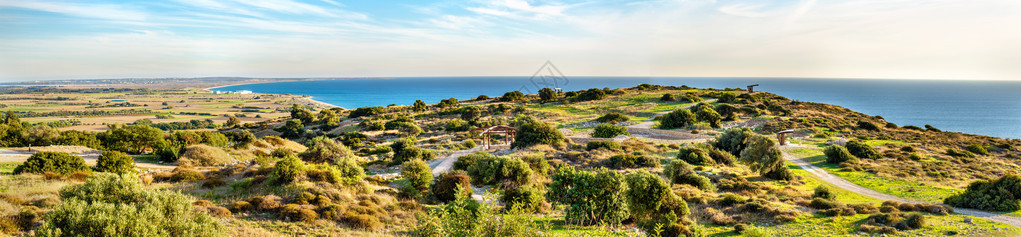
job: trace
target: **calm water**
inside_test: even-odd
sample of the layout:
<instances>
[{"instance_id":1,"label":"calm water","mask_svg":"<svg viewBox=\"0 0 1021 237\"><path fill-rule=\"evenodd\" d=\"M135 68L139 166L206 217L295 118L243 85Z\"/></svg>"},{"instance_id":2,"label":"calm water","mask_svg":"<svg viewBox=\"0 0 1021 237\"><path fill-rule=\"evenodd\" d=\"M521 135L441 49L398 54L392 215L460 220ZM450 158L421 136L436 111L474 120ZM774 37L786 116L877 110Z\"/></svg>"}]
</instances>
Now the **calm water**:
<instances>
[{"instance_id":1,"label":"calm water","mask_svg":"<svg viewBox=\"0 0 1021 237\"><path fill-rule=\"evenodd\" d=\"M287 82L241 85L217 88L216 90L249 90L261 93L284 93L312 95L317 100L346 108L395 104L407 105L420 98L428 103L437 103L442 99L454 97L460 100L472 99L480 95L499 96L508 91L519 90L526 93L535 93L541 87L559 87L565 90L576 90L608 87L613 88L630 87L643 83L663 85L686 85L701 88L742 88L750 84L760 84L757 90L770 92L796 100L818 102L838 105L870 115L879 115L896 124L921 126L930 124L942 130L962 132L1009 138L1021 138L1021 82L973 81L868 80L860 79L764 78L680 78L658 77L571 77L566 80L552 81L531 80L527 77L411 77L405 78L377 78Z\"/></svg>"}]
</instances>

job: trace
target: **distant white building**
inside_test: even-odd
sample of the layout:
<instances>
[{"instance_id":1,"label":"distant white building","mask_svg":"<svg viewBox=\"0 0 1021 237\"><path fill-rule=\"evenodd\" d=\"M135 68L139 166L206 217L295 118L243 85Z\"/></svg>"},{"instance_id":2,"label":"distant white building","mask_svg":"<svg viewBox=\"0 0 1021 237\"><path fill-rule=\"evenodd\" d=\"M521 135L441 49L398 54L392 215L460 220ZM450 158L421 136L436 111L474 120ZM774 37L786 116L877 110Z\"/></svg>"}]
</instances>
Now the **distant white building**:
<instances>
[{"instance_id":1,"label":"distant white building","mask_svg":"<svg viewBox=\"0 0 1021 237\"><path fill-rule=\"evenodd\" d=\"M214 94L240 94L242 95L247 94L251 94L254 92L247 90L240 90L238 91L213 91Z\"/></svg>"}]
</instances>

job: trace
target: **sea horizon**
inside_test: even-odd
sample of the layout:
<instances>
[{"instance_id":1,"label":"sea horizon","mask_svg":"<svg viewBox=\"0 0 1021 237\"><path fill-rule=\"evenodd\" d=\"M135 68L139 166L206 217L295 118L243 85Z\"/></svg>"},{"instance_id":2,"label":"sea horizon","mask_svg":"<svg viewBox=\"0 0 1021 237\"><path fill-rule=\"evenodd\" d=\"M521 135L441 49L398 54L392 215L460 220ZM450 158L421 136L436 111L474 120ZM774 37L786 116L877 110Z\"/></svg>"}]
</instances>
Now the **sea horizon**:
<instances>
[{"instance_id":1,"label":"sea horizon","mask_svg":"<svg viewBox=\"0 0 1021 237\"><path fill-rule=\"evenodd\" d=\"M222 86L207 89L225 91L248 90L259 93L310 95L317 101L348 109L367 106L408 105L419 99L429 103L452 97L461 100L472 99L480 95L499 96L506 92L518 90L528 94L534 94L543 87L559 87L566 91L608 87L613 88L632 87L644 83L669 86L685 85L698 88L743 88L750 84L760 84L754 89L802 101L833 104L874 116L878 115L900 126L910 125L921 126L928 124L946 131L961 132L1007 138L1021 138L1021 108L1021 81L1002 81L894 79L801 78L767 77L569 77L562 81L523 76L487 76L483 77L400 77L352 78L260 83Z\"/></svg>"}]
</instances>

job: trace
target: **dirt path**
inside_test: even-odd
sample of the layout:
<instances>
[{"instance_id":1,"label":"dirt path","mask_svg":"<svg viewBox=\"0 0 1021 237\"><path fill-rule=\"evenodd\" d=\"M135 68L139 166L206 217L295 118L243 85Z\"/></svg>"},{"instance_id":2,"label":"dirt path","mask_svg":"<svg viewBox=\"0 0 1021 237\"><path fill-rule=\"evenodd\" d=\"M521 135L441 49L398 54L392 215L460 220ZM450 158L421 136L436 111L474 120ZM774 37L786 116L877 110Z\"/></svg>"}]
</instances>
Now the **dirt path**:
<instances>
[{"instance_id":1,"label":"dirt path","mask_svg":"<svg viewBox=\"0 0 1021 237\"><path fill-rule=\"evenodd\" d=\"M18 163L25 162L35 152L25 152L13 151L5 149L0 149L0 162L7 163ZM138 168L153 169L173 169L177 167L173 165L163 165L159 164L135 162L135 164ZM96 165L99 153L72 153L73 155L81 156L88 165Z\"/></svg>"},{"instance_id":2,"label":"dirt path","mask_svg":"<svg viewBox=\"0 0 1021 237\"><path fill-rule=\"evenodd\" d=\"M468 149L455 152L451 154L444 158L436 159L429 161L428 163L435 177L442 173L450 171L454 162L460 157L466 155L473 153L477 151L481 150L482 146L477 146L474 148Z\"/></svg>"},{"instance_id":3,"label":"dirt path","mask_svg":"<svg viewBox=\"0 0 1021 237\"><path fill-rule=\"evenodd\" d=\"M804 160L793 156L784 151L782 153L785 159L795 164L816 176L821 180L841 188L860 194L874 198L884 200L890 200L908 203L919 203L921 202L906 199L904 198L883 193L857 185L837 176L835 176L820 168L815 166ZM959 208L955 208L954 211L959 214L967 215L986 219L1021 228L1021 217L1010 216L971 209Z\"/></svg>"}]
</instances>

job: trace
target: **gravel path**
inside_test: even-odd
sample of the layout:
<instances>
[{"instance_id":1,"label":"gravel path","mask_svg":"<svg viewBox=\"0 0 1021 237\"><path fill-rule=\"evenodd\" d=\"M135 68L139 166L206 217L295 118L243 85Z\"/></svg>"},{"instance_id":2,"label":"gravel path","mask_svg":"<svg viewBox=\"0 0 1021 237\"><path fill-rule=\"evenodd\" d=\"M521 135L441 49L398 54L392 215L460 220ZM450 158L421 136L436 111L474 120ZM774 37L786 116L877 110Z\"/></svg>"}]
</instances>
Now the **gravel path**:
<instances>
[{"instance_id":1,"label":"gravel path","mask_svg":"<svg viewBox=\"0 0 1021 237\"><path fill-rule=\"evenodd\" d=\"M837 176L830 174L826 171L815 166L804 160L793 156L785 152L782 152L784 158L816 176L821 180L850 191L877 199L886 200L890 200L908 203L919 203L921 202L906 199L904 198L883 193L857 185ZM967 215L982 218L1016 227L1021 227L1021 217L1017 217L971 209L959 208L954 208L954 211L959 214Z\"/></svg>"}]
</instances>

